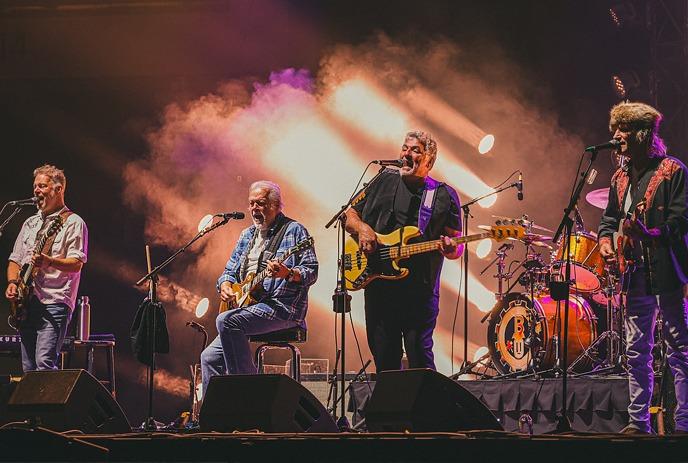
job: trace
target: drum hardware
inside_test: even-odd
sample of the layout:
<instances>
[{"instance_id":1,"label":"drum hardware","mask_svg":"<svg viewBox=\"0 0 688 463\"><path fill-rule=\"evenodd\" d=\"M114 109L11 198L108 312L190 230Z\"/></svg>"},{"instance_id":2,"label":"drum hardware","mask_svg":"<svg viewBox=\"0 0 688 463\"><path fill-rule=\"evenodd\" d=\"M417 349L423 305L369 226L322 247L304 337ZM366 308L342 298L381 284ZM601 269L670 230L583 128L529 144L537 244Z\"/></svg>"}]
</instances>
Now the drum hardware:
<instances>
[{"instance_id":1,"label":"drum hardware","mask_svg":"<svg viewBox=\"0 0 688 463\"><path fill-rule=\"evenodd\" d=\"M507 251L513 249L514 245L511 243L503 243L495 253L496 257L485 267L481 270L480 275L483 275L492 265L497 264L497 273L493 277L498 279L498 288L497 293L495 293L496 300L501 300L503 297L503 283L504 279L508 279L508 274L504 272L505 268L505 264L504 263L507 255Z\"/></svg>"},{"instance_id":2,"label":"drum hardware","mask_svg":"<svg viewBox=\"0 0 688 463\"><path fill-rule=\"evenodd\" d=\"M605 313L607 325L606 331L600 333L597 339L570 367L574 367L582 357L589 357L594 361L601 362L588 372L578 374L574 376L581 376L591 374L614 373L627 372L627 368L625 356L625 341L623 337L623 318L624 312L623 297L617 294L615 290L619 281L612 274L608 274L607 281L603 289L603 293L606 299L606 308ZM606 343L606 355L604 359L600 359L595 353L597 353L597 347L604 342Z\"/></svg>"}]
</instances>

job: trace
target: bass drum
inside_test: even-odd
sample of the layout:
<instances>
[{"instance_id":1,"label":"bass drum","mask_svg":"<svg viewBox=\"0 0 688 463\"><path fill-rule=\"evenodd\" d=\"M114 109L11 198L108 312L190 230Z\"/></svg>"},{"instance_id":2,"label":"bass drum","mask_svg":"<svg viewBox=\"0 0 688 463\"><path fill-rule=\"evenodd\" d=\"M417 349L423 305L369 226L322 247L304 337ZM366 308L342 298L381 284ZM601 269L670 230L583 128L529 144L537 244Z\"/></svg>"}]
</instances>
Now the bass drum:
<instances>
[{"instance_id":1,"label":"bass drum","mask_svg":"<svg viewBox=\"0 0 688 463\"><path fill-rule=\"evenodd\" d=\"M489 348L494 367L502 374L508 374L529 369L532 365L539 371L555 367L556 355L554 342L557 332L556 322L557 310L557 303L547 294L535 297L533 305L529 296L522 293L509 293L506 297L497 303L492 310L487 335ZM580 296L571 295L569 299L570 312L568 322L568 365L572 364L596 339L596 319L588 302ZM576 366L576 371L586 371L591 365L590 359L581 359ZM563 345L560 345L560 356L563 356ZM564 310L564 302L561 306L562 317Z\"/></svg>"}]
</instances>

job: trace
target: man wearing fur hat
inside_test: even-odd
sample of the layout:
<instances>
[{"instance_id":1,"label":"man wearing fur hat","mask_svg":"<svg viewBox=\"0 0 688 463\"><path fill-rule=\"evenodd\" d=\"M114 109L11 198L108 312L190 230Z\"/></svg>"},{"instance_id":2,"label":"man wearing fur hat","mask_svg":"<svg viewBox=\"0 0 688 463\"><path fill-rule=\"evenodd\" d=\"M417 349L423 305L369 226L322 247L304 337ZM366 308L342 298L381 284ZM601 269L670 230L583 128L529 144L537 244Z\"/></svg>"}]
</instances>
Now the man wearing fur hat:
<instances>
[{"instance_id":1,"label":"man wearing fur hat","mask_svg":"<svg viewBox=\"0 0 688 463\"><path fill-rule=\"evenodd\" d=\"M629 161L612 176L608 205L602 217L598 232L601 256L610 264L617 266L621 262L628 263L622 277L627 292L625 325L629 374L629 424L622 432L632 434L651 433L649 408L653 386L652 352L657 311L661 311L663 336L668 346L668 363L674 375L677 401L676 430L680 432L688 431L688 328L686 298L688 294L688 217L686 181L686 167L678 160L666 155L666 147L658 132L662 116L656 109L646 104L624 102L614 106L610 113L610 130L614 138L620 142L619 154ZM614 244L612 236L620 229L624 238Z\"/></svg>"}]
</instances>

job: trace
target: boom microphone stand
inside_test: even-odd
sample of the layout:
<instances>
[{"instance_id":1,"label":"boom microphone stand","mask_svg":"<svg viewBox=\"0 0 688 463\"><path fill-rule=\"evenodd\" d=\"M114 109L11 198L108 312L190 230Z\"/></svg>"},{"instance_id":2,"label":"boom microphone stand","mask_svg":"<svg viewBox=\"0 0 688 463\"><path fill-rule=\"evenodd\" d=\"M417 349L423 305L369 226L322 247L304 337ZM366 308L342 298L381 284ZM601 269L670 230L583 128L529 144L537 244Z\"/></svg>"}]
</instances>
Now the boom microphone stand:
<instances>
[{"instance_id":1,"label":"boom microphone stand","mask_svg":"<svg viewBox=\"0 0 688 463\"><path fill-rule=\"evenodd\" d=\"M346 313L351 311L350 303L351 297L348 293L346 285L345 271L352 265L350 261L347 266L345 249L346 235L345 227L346 223L346 212L351 206L364 198L368 189L373 185L385 170L386 166L382 166L374 177L369 182L364 183L363 187L357 194L353 195L327 223L324 228L329 229L337 220L339 223L339 234L341 254L339 258L339 262L338 279L334 293L332 297L333 301L333 311L341 315L341 337L339 351L341 355L340 369L341 373L340 385L341 401L341 417L346 420L344 395L346 390L345 369L345 346L346 324ZM336 407L333 407L333 417L337 420ZM335 405L338 400L335 396Z\"/></svg>"},{"instance_id":2,"label":"boom microphone stand","mask_svg":"<svg viewBox=\"0 0 688 463\"><path fill-rule=\"evenodd\" d=\"M562 404L559 416L557 418L557 425L556 432L560 433L572 430L567 413L568 346L568 325L570 302L569 293L571 281L571 263L570 246L575 220L571 216L577 206L581 192L592 169L592 165L596 159L598 152L603 146L598 145L586 149L591 155L588 165L578 180L564 213L562 220L551 242L556 242L564 231L565 245L564 249L565 255L565 277L563 281L550 281L550 292L553 299L558 302L564 301L563 337L558 338L559 343L556 347L557 353L563 344L563 351L560 358L562 378ZM559 334L561 334L561 317L557 316L559 327Z\"/></svg>"},{"instance_id":3,"label":"boom microphone stand","mask_svg":"<svg viewBox=\"0 0 688 463\"><path fill-rule=\"evenodd\" d=\"M146 431L156 430L157 426L153 414L154 371L155 367L156 336L157 332L155 307L159 305L157 298L157 285L159 272L169 265L175 258L203 236L221 226L225 225L231 218L235 218L239 219L243 218L243 214L225 214L221 220L203 229L186 244L179 249L159 265L150 270L150 257L147 246L147 256L149 272L138 280L135 284L137 286L142 285L145 281L149 280L149 299L147 307L149 314L148 320L150 321L148 329L150 344L150 355L148 365L147 383L148 387L148 414L143 426Z\"/></svg>"},{"instance_id":4,"label":"boom microphone stand","mask_svg":"<svg viewBox=\"0 0 688 463\"><path fill-rule=\"evenodd\" d=\"M459 372L449 378L456 379L462 374L470 372L468 357L468 316L469 312L468 307L468 268L469 262L468 243L466 243L464 248L463 259L464 293L464 331L463 360ZM473 199L462 205L463 217L463 234L468 235L468 229L469 217L472 217L470 213L470 206L488 197L498 194L507 189L516 187L520 189L522 184L520 180L495 190L491 192ZM523 198L521 193L518 198Z\"/></svg>"}]
</instances>

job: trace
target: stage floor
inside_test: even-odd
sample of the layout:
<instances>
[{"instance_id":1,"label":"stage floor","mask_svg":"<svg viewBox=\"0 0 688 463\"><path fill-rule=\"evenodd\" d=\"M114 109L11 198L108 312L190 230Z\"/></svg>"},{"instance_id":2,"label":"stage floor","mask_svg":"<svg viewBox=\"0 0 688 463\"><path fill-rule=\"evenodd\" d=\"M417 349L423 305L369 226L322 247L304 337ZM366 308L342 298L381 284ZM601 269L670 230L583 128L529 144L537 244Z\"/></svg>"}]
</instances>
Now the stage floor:
<instances>
[{"instance_id":1,"label":"stage floor","mask_svg":"<svg viewBox=\"0 0 688 463\"><path fill-rule=\"evenodd\" d=\"M502 432L428 433L311 434L211 433L140 433L113 435L96 435L66 436L43 431L7 430L0 430L0 460L5 461L167 461L296 462L436 462L480 461L567 462L598 461L649 461L668 462L688 460L688 437L668 436L664 437L650 436L632 437L616 434L577 434L533 436Z\"/></svg>"}]
</instances>

